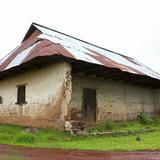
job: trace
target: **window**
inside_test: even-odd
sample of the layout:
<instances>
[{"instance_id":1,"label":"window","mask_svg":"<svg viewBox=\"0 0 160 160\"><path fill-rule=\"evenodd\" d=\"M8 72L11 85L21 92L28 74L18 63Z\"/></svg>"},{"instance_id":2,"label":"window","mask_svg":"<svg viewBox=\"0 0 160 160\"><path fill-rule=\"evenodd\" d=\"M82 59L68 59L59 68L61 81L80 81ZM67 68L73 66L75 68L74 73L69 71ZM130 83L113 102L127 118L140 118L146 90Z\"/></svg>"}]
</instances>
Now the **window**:
<instances>
[{"instance_id":1,"label":"window","mask_svg":"<svg viewBox=\"0 0 160 160\"><path fill-rule=\"evenodd\" d=\"M25 103L26 103L26 85L20 85L18 86L17 87L17 103L15 104L21 104L21 105Z\"/></svg>"},{"instance_id":2,"label":"window","mask_svg":"<svg viewBox=\"0 0 160 160\"><path fill-rule=\"evenodd\" d=\"M0 104L2 104L3 103L3 99L0 95Z\"/></svg>"}]
</instances>

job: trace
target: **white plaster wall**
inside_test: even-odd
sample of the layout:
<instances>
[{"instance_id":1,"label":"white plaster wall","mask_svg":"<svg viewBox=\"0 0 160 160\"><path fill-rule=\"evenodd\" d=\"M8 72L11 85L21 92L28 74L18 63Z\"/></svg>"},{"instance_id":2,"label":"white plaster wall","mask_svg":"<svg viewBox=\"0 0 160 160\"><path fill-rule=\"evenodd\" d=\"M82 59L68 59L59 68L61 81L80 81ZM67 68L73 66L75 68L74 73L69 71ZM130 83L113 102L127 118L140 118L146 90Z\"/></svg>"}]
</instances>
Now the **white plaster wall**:
<instances>
[{"instance_id":1,"label":"white plaster wall","mask_svg":"<svg viewBox=\"0 0 160 160\"><path fill-rule=\"evenodd\" d=\"M55 122L61 119L65 119L61 116L62 108L64 108L65 112L66 113L62 113L64 117L67 112L67 107L66 103L70 103L70 96L65 94L64 88L67 84L71 91L71 83L66 84L67 80L66 79L68 73L69 75L71 69L70 65L64 62L53 64L34 71L25 73L17 76L0 81L0 95L3 99L3 104L0 104L0 122L5 123L9 123L29 125L38 126L42 127L53 126ZM27 104L20 106L15 104L17 101L17 88L16 86L22 84L26 84L26 98ZM32 120L36 120L35 122Z\"/></svg>"},{"instance_id":2,"label":"white plaster wall","mask_svg":"<svg viewBox=\"0 0 160 160\"><path fill-rule=\"evenodd\" d=\"M83 88L93 88L97 90L97 98L98 110L97 121L102 121L107 119L120 120L125 120L130 119L128 120L136 119L138 114L143 111L147 112L151 114L155 111L154 96L154 90L150 88L146 87L139 86L133 85L125 84L121 82L117 82L109 80L102 80L94 78L87 78L83 76L73 75L72 76L73 81L72 84L72 89L73 87L72 94L72 118L73 120L80 119L82 120L82 104Z\"/></svg>"}]
</instances>

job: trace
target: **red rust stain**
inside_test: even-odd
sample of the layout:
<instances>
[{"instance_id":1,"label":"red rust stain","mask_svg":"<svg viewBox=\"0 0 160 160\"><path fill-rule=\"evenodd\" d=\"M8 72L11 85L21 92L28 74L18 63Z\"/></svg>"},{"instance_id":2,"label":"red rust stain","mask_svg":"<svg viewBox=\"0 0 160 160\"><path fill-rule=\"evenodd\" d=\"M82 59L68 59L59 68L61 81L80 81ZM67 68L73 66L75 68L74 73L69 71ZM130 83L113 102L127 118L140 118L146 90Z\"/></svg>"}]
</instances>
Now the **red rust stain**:
<instances>
[{"instance_id":1,"label":"red rust stain","mask_svg":"<svg viewBox=\"0 0 160 160\"><path fill-rule=\"evenodd\" d=\"M66 56L64 57L74 58L75 60L75 57L69 52L60 44L56 43L54 43L46 39L38 39L37 37L41 34L43 33L39 32L41 31L35 30L25 41L21 43L21 44L9 57L5 62L1 64L0 69L0 71L3 71L15 57L19 54L24 50L28 48L34 44L37 43L37 45L32 49L28 55L23 61L22 63L24 63L36 57L41 56L47 56L56 54Z\"/></svg>"},{"instance_id":2,"label":"red rust stain","mask_svg":"<svg viewBox=\"0 0 160 160\"><path fill-rule=\"evenodd\" d=\"M133 72L143 75L145 74L131 67L127 66L117 63L109 58L97 52L87 48L86 49L94 53L95 55L96 53L96 56L88 53L85 54L87 54L100 62L105 66L111 68L119 68L123 71Z\"/></svg>"},{"instance_id":3,"label":"red rust stain","mask_svg":"<svg viewBox=\"0 0 160 160\"><path fill-rule=\"evenodd\" d=\"M37 39L35 38L41 34L42 33L37 30L35 30L35 32L31 34L29 38L22 43L21 44L15 51L16 52L13 52L9 58L3 63L2 64L0 67L0 71L3 71L14 58L20 53L24 50L26 49L35 43L36 43Z\"/></svg>"},{"instance_id":4,"label":"red rust stain","mask_svg":"<svg viewBox=\"0 0 160 160\"><path fill-rule=\"evenodd\" d=\"M37 43L36 47L34 47L32 51L31 51L29 56L23 61L23 63L28 61L36 57L41 56L47 56L54 55L58 54L56 55L61 55L66 56L70 58L74 58L74 56L65 49L62 45L55 43L52 42L46 39L39 41L39 43Z\"/></svg>"}]
</instances>

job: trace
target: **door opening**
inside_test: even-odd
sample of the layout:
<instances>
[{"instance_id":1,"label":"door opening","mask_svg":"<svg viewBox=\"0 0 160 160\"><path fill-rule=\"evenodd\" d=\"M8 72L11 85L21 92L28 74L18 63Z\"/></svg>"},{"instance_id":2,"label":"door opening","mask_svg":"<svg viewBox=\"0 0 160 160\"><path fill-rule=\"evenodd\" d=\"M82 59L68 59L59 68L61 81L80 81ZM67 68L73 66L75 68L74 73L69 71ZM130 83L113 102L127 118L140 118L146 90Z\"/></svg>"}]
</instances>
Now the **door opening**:
<instances>
[{"instance_id":1,"label":"door opening","mask_svg":"<svg viewBox=\"0 0 160 160\"><path fill-rule=\"evenodd\" d=\"M84 123L88 124L91 123L95 123L96 121L96 89L94 89L84 88L83 93L83 115Z\"/></svg>"}]
</instances>

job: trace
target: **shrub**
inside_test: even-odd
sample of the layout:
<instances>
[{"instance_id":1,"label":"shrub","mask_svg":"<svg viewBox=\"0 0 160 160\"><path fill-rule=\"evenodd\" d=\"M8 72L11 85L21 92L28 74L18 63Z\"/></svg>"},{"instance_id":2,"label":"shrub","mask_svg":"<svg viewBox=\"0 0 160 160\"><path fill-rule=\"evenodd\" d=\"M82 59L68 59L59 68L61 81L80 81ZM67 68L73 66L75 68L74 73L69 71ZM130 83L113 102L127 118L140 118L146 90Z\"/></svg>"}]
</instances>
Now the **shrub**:
<instances>
[{"instance_id":1,"label":"shrub","mask_svg":"<svg viewBox=\"0 0 160 160\"><path fill-rule=\"evenodd\" d=\"M147 125L153 125L154 123L153 119L147 114L148 113L143 112L139 115L139 119L140 123Z\"/></svg>"},{"instance_id":2,"label":"shrub","mask_svg":"<svg viewBox=\"0 0 160 160\"><path fill-rule=\"evenodd\" d=\"M128 127L129 125L130 124L126 121L122 122L119 122L118 125L120 127Z\"/></svg>"},{"instance_id":3,"label":"shrub","mask_svg":"<svg viewBox=\"0 0 160 160\"><path fill-rule=\"evenodd\" d=\"M87 130L90 132L97 131L101 132L114 129L115 127L116 129L116 123L114 121L110 120L105 120L107 121L104 121L96 125L96 126Z\"/></svg>"},{"instance_id":4,"label":"shrub","mask_svg":"<svg viewBox=\"0 0 160 160\"><path fill-rule=\"evenodd\" d=\"M47 139L49 142L57 141L59 139L53 135L49 135L48 134Z\"/></svg>"},{"instance_id":5,"label":"shrub","mask_svg":"<svg viewBox=\"0 0 160 160\"><path fill-rule=\"evenodd\" d=\"M33 134L27 133L23 133L19 134L16 138L16 142L21 143L34 143L35 141L35 136Z\"/></svg>"},{"instance_id":6,"label":"shrub","mask_svg":"<svg viewBox=\"0 0 160 160\"><path fill-rule=\"evenodd\" d=\"M153 120L154 125L159 125L160 123L160 117L154 117Z\"/></svg>"}]
</instances>

